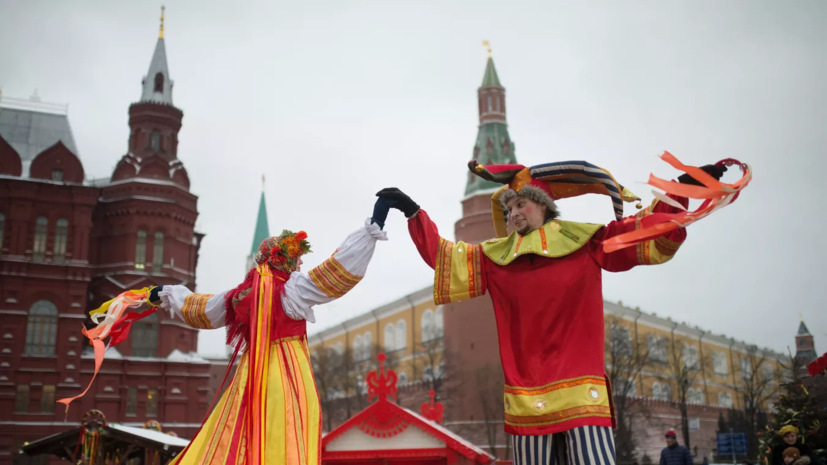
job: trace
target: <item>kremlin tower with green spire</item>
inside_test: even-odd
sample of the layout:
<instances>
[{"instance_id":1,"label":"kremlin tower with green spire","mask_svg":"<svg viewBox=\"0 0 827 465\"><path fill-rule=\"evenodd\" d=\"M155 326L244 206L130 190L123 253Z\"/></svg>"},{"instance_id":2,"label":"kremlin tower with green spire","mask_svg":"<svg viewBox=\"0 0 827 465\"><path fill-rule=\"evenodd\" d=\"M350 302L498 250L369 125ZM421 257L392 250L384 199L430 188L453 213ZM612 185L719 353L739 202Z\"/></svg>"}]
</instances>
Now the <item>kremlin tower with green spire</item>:
<instances>
[{"instance_id":1,"label":"kremlin tower with green spire","mask_svg":"<svg viewBox=\"0 0 827 465\"><path fill-rule=\"evenodd\" d=\"M245 270L245 273L253 268L254 258L260 244L266 239L270 237L269 230L264 189L264 178L262 175L262 190L253 239L250 253L247 258L247 266Z\"/></svg>"},{"instance_id":2,"label":"kremlin tower with green spire","mask_svg":"<svg viewBox=\"0 0 827 465\"><path fill-rule=\"evenodd\" d=\"M515 146L508 133L506 115L505 88L501 85L489 47L487 62L482 84L478 91L479 128L472 155L473 159L484 165L497 164L516 164ZM463 216L455 225L456 239L471 243L478 243L496 236L493 226L490 210L491 196L501 185L473 175L469 172L467 176L465 195L462 201Z\"/></svg>"}]
</instances>

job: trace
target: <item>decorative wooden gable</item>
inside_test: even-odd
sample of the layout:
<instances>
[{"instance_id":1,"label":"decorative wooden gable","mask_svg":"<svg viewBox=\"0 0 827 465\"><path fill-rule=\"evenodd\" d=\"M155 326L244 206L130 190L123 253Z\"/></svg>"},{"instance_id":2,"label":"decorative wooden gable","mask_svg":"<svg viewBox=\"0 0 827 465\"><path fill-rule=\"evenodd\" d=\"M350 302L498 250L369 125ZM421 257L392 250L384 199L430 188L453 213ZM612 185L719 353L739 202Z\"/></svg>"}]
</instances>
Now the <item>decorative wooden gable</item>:
<instances>
[{"instance_id":1,"label":"decorative wooden gable","mask_svg":"<svg viewBox=\"0 0 827 465\"><path fill-rule=\"evenodd\" d=\"M366 379L368 390L368 400L373 402L370 406L327 434L322 441L322 457L325 464L369 461L373 459L388 459L390 464L394 463L393 459L406 460L406 464L415 463L440 464L484 464L493 463L493 457L438 423L442 420L443 404L436 402L432 391L430 400L421 406L422 415L401 407L392 401L396 399L397 387L397 376L395 372L384 368L385 354L378 354L379 369L369 373Z\"/></svg>"}]
</instances>

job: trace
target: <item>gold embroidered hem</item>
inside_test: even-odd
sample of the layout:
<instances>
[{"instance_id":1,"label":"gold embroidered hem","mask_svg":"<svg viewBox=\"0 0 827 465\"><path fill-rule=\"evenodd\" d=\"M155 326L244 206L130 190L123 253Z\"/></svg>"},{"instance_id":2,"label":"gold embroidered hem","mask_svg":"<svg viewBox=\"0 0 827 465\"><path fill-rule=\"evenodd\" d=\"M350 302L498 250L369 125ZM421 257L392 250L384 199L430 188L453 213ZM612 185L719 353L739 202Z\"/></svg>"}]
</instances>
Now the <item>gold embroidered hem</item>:
<instances>
[{"instance_id":1,"label":"gold embroidered hem","mask_svg":"<svg viewBox=\"0 0 827 465\"><path fill-rule=\"evenodd\" d=\"M508 414L505 414L505 423L510 426L519 427L531 427L553 425L573 420L584 418L611 418L611 410L609 407L597 406L580 406L569 409L563 411L553 412L546 415L535 417L521 417Z\"/></svg>"},{"instance_id":2,"label":"gold embroidered hem","mask_svg":"<svg viewBox=\"0 0 827 465\"><path fill-rule=\"evenodd\" d=\"M436 305L465 300L485 294L481 265L482 255L480 246L463 242L454 243L440 238L437 253L434 280L434 298Z\"/></svg>"},{"instance_id":3,"label":"gold embroidered hem","mask_svg":"<svg viewBox=\"0 0 827 465\"><path fill-rule=\"evenodd\" d=\"M519 427L552 425L580 418L590 417L611 418L611 407L606 380L602 377L585 376L556 382L538 387L524 387L506 386L504 397L506 424Z\"/></svg>"},{"instance_id":4,"label":"gold embroidered hem","mask_svg":"<svg viewBox=\"0 0 827 465\"><path fill-rule=\"evenodd\" d=\"M214 329L206 315L206 305L208 300L214 296L213 294L189 294L185 299L184 304L181 310L182 315L188 326L199 329Z\"/></svg>"},{"instance_id":5,"label":"gold embroidered hem","mask_svg":"<svg viewBox=\"0 0 827 465\"><path fill-rule=\"evenodd\" d=\"M310 271L309 275L318 288L322 290L328 297L337 298L341 297L348 292L361 281L362 277L354 275L346 270L334 257L330 257L321 264Z\"/></svg>"}]
</instances>

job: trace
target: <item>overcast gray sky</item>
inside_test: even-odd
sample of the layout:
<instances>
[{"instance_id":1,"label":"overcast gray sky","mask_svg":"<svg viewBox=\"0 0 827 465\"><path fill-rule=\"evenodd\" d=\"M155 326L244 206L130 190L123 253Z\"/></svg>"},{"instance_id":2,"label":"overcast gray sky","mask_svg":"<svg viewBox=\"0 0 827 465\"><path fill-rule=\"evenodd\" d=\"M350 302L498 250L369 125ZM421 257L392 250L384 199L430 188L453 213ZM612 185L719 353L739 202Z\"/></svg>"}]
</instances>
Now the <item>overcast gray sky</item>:
<instances>
[{"instance_id":1,"label":"overcast gray sky","mask_svg":"<svg viewBox=\"0 0 827 465\"><path fill-rule=\"evenodd\" d=\"M316 266L371 213L375 192L385 186L400 186L428 211L446 237L452 238L477 130L476 88L481 84L486 56L480 41L490 39L499 76L507 91L508 118L518 160L525 165L580 158L604 167L649 202L651 190L640 184L652 172L668 179L677 173L655 156L667 149L687 163L699 165L732 156L754 166L754 181L734 205L689 228L688 240L670 264L603 276L605 298L786 353L803 314L821 352L827 349L827 293L823 183L827 140L827 3L822 0L772 1L454 1L389 2L385 1L245 2L238 4L199 1L166 1L166 46L176 105L185 112L179 151L200 201L198 228L206 234L198 270L199 290L213 292L234 286L243 278L245 258L251 246L262 172L265 176L271 231L306 229L316 252L305 263ZM142 1L5 1L0 2L0 84L6 96L28 97L36 87L44 101L70 104L69 116L87 177L109 176L127 146L129 104L136 101L156 42L160 4ZM392 214L387 226L391 241L379 244L367 276L347 297L318 309L315 332L430 284L433 272L419 260L400 214ZM609 200L598 197L560 201L564 219L606 223L613 218ZM202 336L201 354L221 353L221 330Z\"/></svg>"}]
</instances>

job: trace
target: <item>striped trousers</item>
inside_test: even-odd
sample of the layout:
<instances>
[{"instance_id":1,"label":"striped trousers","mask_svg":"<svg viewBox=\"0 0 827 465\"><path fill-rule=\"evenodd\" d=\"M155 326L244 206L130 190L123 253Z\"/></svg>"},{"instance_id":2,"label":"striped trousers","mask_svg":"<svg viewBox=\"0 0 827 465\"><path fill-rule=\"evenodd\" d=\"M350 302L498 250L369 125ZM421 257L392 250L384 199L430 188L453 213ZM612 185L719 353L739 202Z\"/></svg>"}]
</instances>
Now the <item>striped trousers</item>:
<instances>
[{"instance_id":1,"label":"striped trousers","mask_svg":"<svg viewBox=\"0 0 827 465\"><path fill-rule=\"evenodd\" d=\"M512 436L514 465L615 465L615 449L611 427L583 426L559 433L540 436Z\"/></svg>"}]
</instances>

